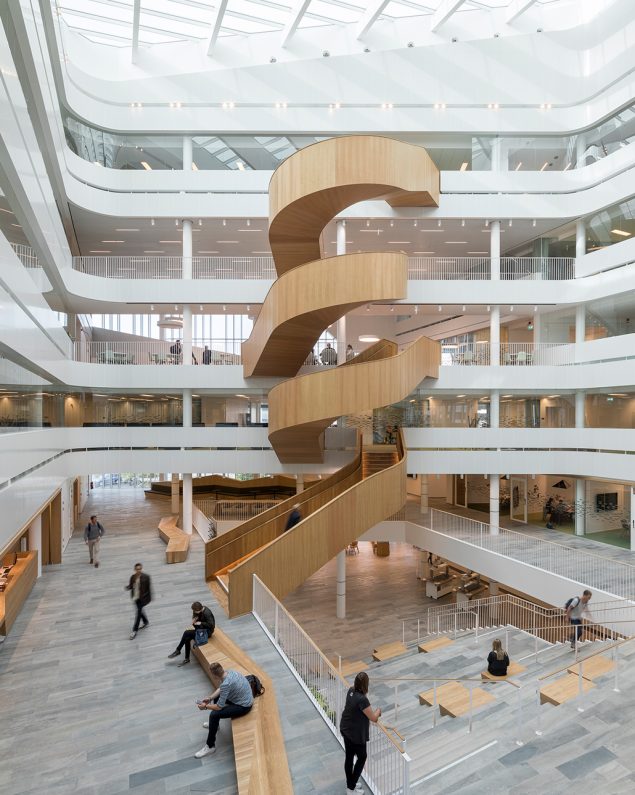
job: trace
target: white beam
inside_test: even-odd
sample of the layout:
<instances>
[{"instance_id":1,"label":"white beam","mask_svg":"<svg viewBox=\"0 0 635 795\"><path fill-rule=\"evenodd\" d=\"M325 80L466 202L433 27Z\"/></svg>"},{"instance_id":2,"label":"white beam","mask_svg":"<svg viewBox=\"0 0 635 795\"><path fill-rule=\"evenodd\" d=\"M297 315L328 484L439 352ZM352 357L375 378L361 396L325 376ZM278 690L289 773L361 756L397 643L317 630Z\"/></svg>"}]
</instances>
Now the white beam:
<instances>
[{"instance_id":1,"label":"white beam","mask_svg":"<svg viewBox=\"0 0 635 795\"><path fill-rule=\"evenodd\" d=\"M312 0L298 0L294 8L292 9L291 16L284 28L282 34L281 47L285 48L295 32L299 24L311 1Z\"/></svg>"},{"instance_id":2,"label":"white beam","mask_svg":"<svg viewBox=\"0 0 635 795\"><path fill-rule=\"evenodd\" d=\"M132 43L131 60L133 64L137 62L138 55L140 22L141 0L134 0L133 11Z\"/></svg>"},{"instance_id":3,"label":"white beam","mask_svg":"<svg viewBox=\"0 0 635 795\"><path fill-rule=\"evenodd\" d=\"M431 32L434 32L446 22L465 1L466 0L443 0L432 17Z\"/></svg>"},{"instance_id":4,"label":"white beam","mask_svg":"<svg viewBox=\"0 0 635 795\"><path fill-rule=\"evenodd\" d=\"M533 5L535 4L536 0L514 0L509 8L505 23L510 24L516 20L520 16Z\"/></svg>"},{"instance_id":5,"label":"white beam","mask_svg":"<svg viewBox=\"0 0 635 795\"><path fill-rule=\"evenodd\" d=\"M228 0L220 0L216 10L216 14L212 24L212 29L208 43L208 48L207 52L208 56L212 55L222 24L225 12L228 4Z\"/></svg>"},{"instance_id":6,"label":"white beam","mask_svg":"<svg viewBox=\"0 0 635 795\"><path fill-rule=\"evenodd\" d=\"M359 21L356 30L356 39L362 39L378 18L380 16L390 0L374 0L368 7Z\"/></svg>"}]
</instances>

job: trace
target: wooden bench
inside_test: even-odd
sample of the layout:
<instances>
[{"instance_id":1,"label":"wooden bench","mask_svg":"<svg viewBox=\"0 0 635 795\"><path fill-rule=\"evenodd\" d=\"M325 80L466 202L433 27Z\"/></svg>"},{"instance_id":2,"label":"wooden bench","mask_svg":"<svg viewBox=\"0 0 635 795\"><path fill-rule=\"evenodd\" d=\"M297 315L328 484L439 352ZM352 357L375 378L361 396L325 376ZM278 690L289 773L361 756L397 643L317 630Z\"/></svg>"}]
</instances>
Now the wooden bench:
<instances>
[{"instance_id":1,"label":"wooden bench","mask_svg":"<svg viewBox=\"0 0 635 795\"><path fill-rule=\"evenodd\" d=\"M446 636L442 636L433 640L427 641L419 645L418 648L419 653L429 653L446 647L454 643L452 639Z\"/></svg>"},{"instance_id":2,"label":"wooden bench","mask_svg":"<svg viewBox=\"0 0 635 795\"><path fill-rule=\"evenodd\" d=\"M184 532L177 526L178 516L168 516L160 519L158 527L158 533L162 540L167 543L166 552L166 562L169 564L183 562L187 559L190 543L190 536Z\"/></svg>"},{"instance_id":3,"label":"wooden bench","mask_svg":"<svg viewBox=\"0 0 635 795\"><path fill-rule=\"evenodd\" d=\"M384 661L405 654L407 650L406 646L401 642L394 642L382 645L374 649L372 656L374 661Z\"/></svg>"},{"instance_id":4,"label":"wooden bench","mask_svg":"<svg viewBox=\"0 0 635 795\"><path fill-rule=\"evenodd\" d=\"M346 680L350 677L354 677L357 673L362 672L367 670L368 664L360 660L349 661L342 659L341 662L341 674ZM339 659L337 657L329 659L335 669L338 670L339 663Z\"/></svg>"},{"instance_id":5,"label":"wooden bench","mask_svg":"<svg viewBox=\"0 0 635 795\"><path fill-rule=\"evenodd\" d=\"M206 645L192 649L194 656L210 679L209 665L213 662L220 662L225 669L236 670L246 675L251 673L257 675L265 688L265 693L255 699L253 707L247 715L231 720L231 725L239 795L294 795L274 688L270 677L253 662L250 657L221 630L217 628ZM201 712L202 716L209 717L212 712Z\"/></svg>"},{"instance_id":6,"label":"wooden bench","mask_svg":"<svg viewBox=\"0 0 635 795\"><path fill-rule=\"evenodd\" d=\"M540 689L540 704L549 703L556 706L579 696L579 678L577 674L568 673ZM582 689L584 693L596 686L591 681L583 677L582 680Z\"/></svg>"},{"instance_id":7,"label":"wooden bench","mask_svg":"<svg viewBox=\"0 0 635 795\"><path fill-rule=\"evenodd\" d=\"M596 655L585 661L582 661L582 678L589 680L593 680L610 672L615 669L615 662L602 655ZM578 670L580 663L571 666L566 670L571 674L578 675Z\"/></svg>"},{"instance_id":8,"label":"wooden bench","mask_svg":"<svg viewBox=\"0 0 635 795\"><path fill-rule=\"evenodd\" d=\"M8 575L5 590L0 593L0 636L6 636L10 630L30 592L37 578L38 566L37 559L38 551L15 552L15 563L13 563L14 554L10 553L3 562L12 567Z\"/></svg>"},{"instance_id":9,"label":"wooden bench","mask_svg":"<svg viewBox=\"0 0 635 795\"><path fill-rule=\"evenodd\" d=\"M446 715L453 718L466 714L470 711L470 689L457 682L450 682L437 688L436 697L441 715ZM472 690L472 709L474 710L496 701L493 695L475 686ZM419 693L420 704L433 706L434 702L434 689Z\"/></svg>"},{"instance_id":10,"label":"wooden bench","mask_svg":"<svg viewBox=\"0 0 635 795\"><path fill-rule=\"evenodd\" d=\"M520 675L526 671L526 667L522 666L518 663L514 662L510 662L505 676L495 676L486 670L480 673L483 680L495 681L500 680L506 680L514 676Z\"/></svg>"}]
</instances>

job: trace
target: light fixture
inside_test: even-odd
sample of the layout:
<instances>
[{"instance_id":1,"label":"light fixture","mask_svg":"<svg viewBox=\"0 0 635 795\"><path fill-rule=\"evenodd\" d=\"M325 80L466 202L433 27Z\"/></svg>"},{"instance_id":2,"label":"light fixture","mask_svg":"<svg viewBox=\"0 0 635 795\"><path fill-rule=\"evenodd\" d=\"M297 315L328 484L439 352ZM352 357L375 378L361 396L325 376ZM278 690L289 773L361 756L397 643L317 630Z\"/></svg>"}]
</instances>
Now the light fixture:
<instances>
[{"instance_id":1,"label":"light fixture","mask_svg":"<svg viewBox=\"0 0 635 795\"><path fill-rule=\"evenodd\" d=\"M155 226L155 220L153 217L151 220L151 226Z\"/></svg>"},{"instance_id":2,"label":"light fixture","mask_svg":"<svg viewBox=\"0 0 635 795\"><path fill-rule=\"evenodd\" d=\"M465 227L465 219L462 219L461 224L462 227Z\"/></svg>"},{"instance_id":3,"label":"light fixture","mask_svg":"<svg viewBox=\"0 0 635 795\"><path fill-rule=\"evenodd\" d=\"M175 219L175 226L178 227L179 225L179 220L177 219Z\"/></svg>"},{"instance_id":4,"label":"light fixture","mask_svg":"<svg viewBox=\"0 0 635 795\"><path fill-rule=\"evenodd\" d=\"M144 169L149 171L152 170L152 169L148 162L144 161L141 161L141 164Z\"/></svg>"},{"instance_id":5,"label":"light fixture","mask_svg":"<svg viewBox=\"0 0 635 795\"><path fill-rule=\"evenodd\" d=\"M123 243L126 241L122 240L103 240L100 242L105 243L111 243L109 244L116 243Z\"/></svg>"},{"instance_id":6,"label":"light fixture","mask_svg":"<svg viewBox=\"0 0 635 795\"><path fill-rule=\"evenodd\" d=\"M508 226L511 227L512 227L513 223L512 219L509 219Z\"/></svg>"},{"instance_id":7,"label":"light fixture","mask_svg":"<svg viewBox=\"0 0 635 795\"><path fill-rule=\"evenodd\" d=\"M244 165L241 161L237 161L236 165L237 165L238 170L244 171L245 170L245 166Z\"/></svg>"},{"instance_id":8,"label":"light fixture","mask_svg":"<svg viewBox=\"0 0 635 795\"><path fill-rule=\"evenodd\" d=\"M222 222L222 226L225 227L227 222L226 223L226 219L223 219Z\"/></svg>"},{"instance_id":9,"label":"light fixture","mask_svg":"<svg viewBox=\"0 0 635 795\"><path fill-rule=\"evenodd\" d=\"M522 165L522 161L519 161L518 165L516 166L515 171L521 170L520 169Z\"/></svg>"},{"instance_id":10,"label":"light fixture","mask_svg":"<svg viewBox=\"0 0 635 795\"><path fill-rule=\"evenodd\" d=\"M140 230L137 228L116 228L115 231L122 232L137 232Z\"/></svg>"},{"instance_id":11,"label":"light fixture","mask_svg":"<svg viewBox=\"0 0 635 795\"><path fill-rule=\"evenodd\" d=\"M202 219L199 218L198 221L198 226L201 227L202 227Z\"/></svg>"},{"instance_id":12,"label":"light fixture","mask_svg":"<svg viewBox=\"0 0 635 795\"><path fill-rule=\"evenodd\" d=\"M358 337L358 342L371 343L378 342L380 338L375 335L371 334L363 334Z\"/></svg>"},{"instance_id":13,"label":"light fixture","mask_svg":"<svg viewBox=\"0 0 635 795\"><path fill-rule=\"evenodd\" d=\"M533 331L534 329L534 325L532 321L530 320L529 319L527 326L527 330L529 331Z\"/></svg>"},{"instance_id":14,"label":"light fixture","mask_svg":"<svg viewBox=\"0 0 635 795\"><path fill-rule=\"evenodd\" d=\"M462 163L459 170L463 172L467 170L468 166L468 161L467 163L466 161Z\"/></svg>"},{"instance_id":15,"label":"light fixture","mask_svg":"<svg viewBox=\"0 0 635 795\"><path fill-rule=\"evenodd\" d=\"M514 306L512 304L510 307L510 313L513 313L514 310Z\"/></svg>"},{"instance_id":16,"label":"light fixture","mask_svg":"<svg viewBox=\"0 0 635 795\"><path fill-rule=\"evenodd\" d=\"M226 311L226 305L223 305L222 309L224 310L222 311Z\"/></svg>"},{"instance_id":17,"label":"light fixture","mask_svg":"<svg viewBox=\"0 0 635 795\"><path fill-rule=\"evenodd\" d=\"M413 226L416 228L418 224L418 221L416 220L413 221Z\"/></svg>"},{"instance_id":18,"label":"light fixture","mask_svg":"<svg viewBox=\"0 0 635 795\"><path fill-rule=\"evenodd\" d=\"M438 311L440 312L442 311L442 307L440 304L438 307Z\"/></svg>"},{"instance_id":19,"label":"light fixture","mask_svg":"<svg viewBox=\"0 0 635 795\"><path fill-rule=\"evenodd\" d=\"M545 170L548 166L549 164L547 160L540 169L541 172Z\"/></svg>"},{"instance_id":20,"label":"light fixture","mask_svg":"<svg viewBox=\"0 0 635 795\"><path fill-rule=\"evenodd\" d=\"M632 234L623 230L619 229L615 228L617 229L612 229L610 230L612 234L614 234L625 237L628 237Z\"/></svg>"},{"instance_id":21,"label":"light fixture","mask_svg":"<svg viewBox=\"0 0 635 795\"><path fill-rule=\"evenodd\" d=\"M437 226L440 227L442 226L442 221L440 218L437 222Z\"/></svg>"}]
</instances>

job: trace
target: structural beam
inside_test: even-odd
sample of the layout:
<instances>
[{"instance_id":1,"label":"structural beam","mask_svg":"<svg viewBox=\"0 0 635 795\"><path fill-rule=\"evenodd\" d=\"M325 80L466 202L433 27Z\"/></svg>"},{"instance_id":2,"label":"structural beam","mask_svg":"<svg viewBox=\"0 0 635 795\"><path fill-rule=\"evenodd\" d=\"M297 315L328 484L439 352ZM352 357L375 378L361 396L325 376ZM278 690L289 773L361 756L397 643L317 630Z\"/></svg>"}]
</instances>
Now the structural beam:
<instances>
[{"instance_id":1,"label":"structural beam","mask_svg":"<svg viewBox=\"0 0 635 795\"><path fill-rule=\"evenodd\" d=\"M140 21L141 0L134 0L133 11L132 43L131 58L132 63L136 63L138 58Z\"/></svg>"},{"instance_id":2,"label":"structural beam","mask_svg":"<svg viewBox=\"0 0 635 795\"><path fill-rule=\"evenodd\" d=\"M216 9L215 17L212 23L212 28L208 44L207 55L212 56L220 31L226 9L228 4L228 0L219 0L219 3Z\"/></svg>"},{"instance_id":3,"label":"structural beam","mask_svg":"<svg viewBox=\"0 0 635 795\"><path fill-rule=\"evenodd\" d=\"M458 9L466 0L442 0L440 5L432 17L431 32L436 32Z\"/></svg>"},{"instance_id":4,"label":"structural beam","mask_svg":"<svg viewBox=\"0 0 635 795\"><path fill-rule=\"evenodd\" d=\"M298 0L294 8L292 9L291 16L284 28L282 34L281 47L285 48L289 42L296 30L310 4L311 0Z\"/></svg>"},{"instance_id":5,"label":"structural beam","mask_svg":"<svg viewBox=\"0 0 635 795\"><path fill-rule=\"evenodd\" d=\"M356 31L356 39L362 39L382 13L390 1L391 0L374 0L374 2L369 5L359 22Z\"/></svg>"},{"instance_id":6,"label":"structural beam","mask_svg":"<svg viewBox=\"0 0 635 795\"><path fill-rule=\"evenodd\" d=\"M513 1L508 10L506 21L507 25L513 22L532 6L536 3L537 0L513 0Z\"/></svg>"}]
</instances>

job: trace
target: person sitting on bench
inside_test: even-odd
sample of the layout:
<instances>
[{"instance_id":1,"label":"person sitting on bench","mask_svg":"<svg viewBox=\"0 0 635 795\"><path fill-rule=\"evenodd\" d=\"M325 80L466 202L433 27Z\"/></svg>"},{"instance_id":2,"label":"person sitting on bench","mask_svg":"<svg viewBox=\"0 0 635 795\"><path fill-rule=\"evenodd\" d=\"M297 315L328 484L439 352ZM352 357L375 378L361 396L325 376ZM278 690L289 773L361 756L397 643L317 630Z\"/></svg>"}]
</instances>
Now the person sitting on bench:
<instances>
[{"instance_id":1,"label":"person sitting on bench","mask_svg":"<svg viewBox=\"0 0 635 795\"><path fill-rule=\"evenodd\" d=\"M508 667L510 665L510 661L507 652L503 650L501 639L495 639L492 644L492 650L489 654L487 659L488 665L488 672L494 676L506 676Z\"/></svg>"},{"instance_id":2,"label":"person sitting on bench","mask_svg":"<svg viewBox=\"0 0 635 795\"><path fill-rule=\"evenodd\" d=\"M203 724L204 728L208 728L208 739L202 749L194 754L197 759L215 753L215 742L220 720L226 718L237 718L247 714L253 706L254 697L250 683L244 675L234 670L225 671L219 662L210 663L210 670L212 681L218 687L211 696L198 702L198 709L212 711L209 720Z\"/></svg>"},{"instance_id":3,"label":"person sitting on bench","mask_svg":"<svg viewBox=\"0 0 635 795\"><path fill-rule=\"evenodd\" d=\"M196 635L196 630L206 630L208 638L213 634L215 627L215 620L212 611L197 601L191 604L192 614L192 624L183 633L179 643L175 650L167 656L171 659L181 655L181 649L185 646L185 659L179 663L177 667L182 667L190 662L190 656L191 644L194 640Z\"/></svg>"}]
</instances>

